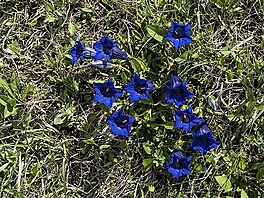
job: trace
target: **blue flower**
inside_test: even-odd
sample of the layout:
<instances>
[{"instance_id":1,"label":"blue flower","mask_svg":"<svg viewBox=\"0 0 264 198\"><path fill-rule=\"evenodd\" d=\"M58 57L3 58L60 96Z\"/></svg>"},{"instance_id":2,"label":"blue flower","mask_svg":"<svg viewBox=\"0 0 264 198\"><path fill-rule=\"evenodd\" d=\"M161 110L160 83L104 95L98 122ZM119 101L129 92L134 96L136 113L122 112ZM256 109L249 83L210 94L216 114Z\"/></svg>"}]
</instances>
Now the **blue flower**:
<instances>
[{"instance_id":1,"label":"blue flower","mask_svg":"<svg viewBox=\"0 0 264 198\"><path fill-rule=\"evenodd\" d=\"M186 85L186 81L184 81L182 82L176 74L172 72L170 76L171 80L171 86L167 86L166 84L166 91L167 95L165 99L165 101L172 104L174 103L178 106L176 107L181 107L186 101L186 99L189 99L193 97L194 95L187 89Z\"/></svg>"},{"instance_id":2,"label":"blue flower","mask_svg":"<svg viewBox=\"0 0 264 198\"><path fill-rule=\"evenodd\" d=\"M117 47L115 47L114 46L113 51L111 58L114 59L127 59L128 57L128 55Z\"/></svg>"},{"instance_id":3,"label":"blue flower","mask_svg":"<svg viewBox=\"0 0 264 198\"><path fill-rule=\"evenodd\" d=\"M122 135L127 137L129 136L129 132L131 128L132 124L134 120L134 116L133 118L132 116L122 113L121 109L117 109L119 110L114 113L114 114L108 117L108 122L111 128L113 134L116 135Z\"/></svg>"},{"instance_id":4,"label":"blue flower","mask_svg":"<svg viewBox=\"0 0 264 198\"><path fill-rule=\"evenodd\" d=\"M88 63L88 66L92 66L102 69L109 69L113 68L113 64L111 64L111 63L100 60L96 61Z\"/></svg>"},{"instance_id":5,"label":"blue flower","mask_svg":"<svg viewBox=\"0 0 264 198\"><path fill-rule=\"evenodd\" d=\"M187 175L191 174L190 170L190 166L191 157L184 157L181 151L177 151L177 152L171 154L171 156L170 160L168 164L164 165L164 168L168 170L173 176L174 179L177 179L183 175Z\"/></svg>"},{"instance_id":6,"label":"blue flower","mask_svg":"<svg viewBox=\"0 0 264 198\"><path fill-rule=\"evenodd\" d=\"M109 38L107 34L105 34L101 39L94 44L94 48L96 52L94 59L95 60L100 60L104 59L110 62L111 58L125 59L127 58L127 55L122 51L118 48L116 47L118 44L118 42L113 41Z\"/></svg>"},{"instance_id":7,"label":"blue flower","mask_svg":"<svg viewBox=\"0 0 264 198\"><path fill-rule=\"evenodd\" d=\"M187 108L189 109L181 110L175 110L174 113L176 121L174 128L181 128L185 130L187 132L189 132L193 125L200 123L200 119L195 116L192 112L192 107Z\"/></svg>"},{"instance_id":8,"label":"blue flower","mask_svg":"<svg viewBox=\"0 0 264 198\"><path fill-rule=\"evenodd\" d=\"M192 42L192 40L190 34L191 25L190 24L184 25L186 24L179 24L175 22L173 22L168 33L165 37L165 39L173 43L174 46L177 51L182 45L187 44Z\"/></svg>"},{"instance_id":9,"label":"blue flower","mask_svg":"<svg viewBox=\"0 0 264 198\"><path fill-rule=\"evenodd\" d=\"M209 151L210 149L218 147L220 144L217 143L215 138L212 135L212 131L210 130L209 129L207 125L205 124L199 128L199 133L192 133L193 138L193 142L190 146L191 149L197 150L203 155Z\"/></svg>"},{"instance_id":10,"label":"blue flower","mask_svg":"<svg viewBox=\"0 0 264 198\"><path fill-rule=\"evenodd\" d=\"M72 60L72 64L74 64L77 60L82 59L80 60L84 60L84 55L86 51L87 53L87 49L85 47L84 43L80 41L76 41L75 45L72 47L71 52Z\"/></svg>"},{"instance_id":11,"label":"blue flower","mask_svg":"<svg viewBox=\"0 0 264 198\"><path fill-rule=\"evenodd\" d=\"M124 88L130 95L130 102L132 103L138 100L143 99L149 100L148 94L155 89L155 87L151 82L151 80L147 80L139 77L136 73L134 73L132 78L131 82L127 84Z\"/></svg>"},{"instance_id":12,"label":"blue flower","mask_svg":"<svg viewBox=\"0 0 264 198\"><path fill-rule=\"evenodd\" d=\"M96 93L94 98L93 102L97 102L102 103L110 109L116 98L120 97L122 94L122 92L116 89L114 86L112 79L110 78L107 82L101 83L94 83L93 86L95 90Z\"/></svg>"}]
</instances>

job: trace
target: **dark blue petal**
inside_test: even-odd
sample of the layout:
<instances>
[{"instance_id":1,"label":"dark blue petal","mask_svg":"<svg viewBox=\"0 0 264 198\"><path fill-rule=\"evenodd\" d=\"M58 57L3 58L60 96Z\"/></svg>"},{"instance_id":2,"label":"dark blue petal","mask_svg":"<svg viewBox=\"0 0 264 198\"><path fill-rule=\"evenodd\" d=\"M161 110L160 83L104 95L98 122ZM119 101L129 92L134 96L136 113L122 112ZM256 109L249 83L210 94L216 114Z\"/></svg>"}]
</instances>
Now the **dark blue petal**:
<instances>
[{"instance_id":1,"label":"dark blue petal","mask_svg":"<svg viewBox=\"0 0 264 198\"><path fill-rule=\"evenodd\" d=\"M190 33L191 25L187 24L188 25L183 24L179 24L175 22L173 22L169 30L167 36L166 34L165 39L173 43L174 46L177 51L182 45L187 44L191 42L192 42L192 40L190 36ZM178 33L175 33L176 32Z\"/></svg>"},{"instance_id":2,"label":"dark blue petal","mask_svg":"<svg viewBox=\"0 0 264 198\"><path fill-rule=\"evenodd\" d=\"M111 108L115 100L122 95L122 92L116 89L114 86L112 79L110 78L107 82L101 83L94 83L94 86L93 84L96 93L94 98L94 102L97 102L105 104L108 108Z\"/></svg>"},{"instance_id":3,"label":"dark blue petal","mask_svg":"<svg viewBox=\"0 0 264 198\"><path fill-rule=\"evenodd\" d=\"M122 135L127 137L129 136L129 132L131 128L132 124L134 120L134 118L132 116L125 114L122 113L121 109L117 109L119 110L114 113L114 114L108 117L108 122L112 131L113 135ZM122 122L125 121L127 122ZM120 124L121 122L121 126Z\"/></svg>"},{"instance_id":4,"label":"dark blue petal","mask_svg":"<svg viewBox=\"0 0 264 198\"><path fill-rule=\"evenodd\" d=\"M182 83L182 81L178 76L176 72L177 71L171 71L170 74L170 79L171 87L175 87L180 84Z\"/></svg>"},{"instance_id":5,"label":"dark blue petal","mask_svg":"<svg viewBox=\"0 0 264 198\"><path fill-rule=\"evenodd\" d=\"M189 38L183 38L179 39L179 46L183 46L183 45L191 43L193 41Z\"/></svg>"},{"instance_id":6,"label":"dark blue petal","mask_svg":"<svg viewBox=\"0 0 264 198\"><path fill-rule=\"evenodd\" d=\"M121 51L115 50L115 48L118 44L118 42L115 42L110 39L106 33L100 40L95 43L94 48L96 52L94 59L95 60L99 60L104 59L110 62L111 59L114 53L115 57L117 56L121 56L119 57L123 58L125 57L124 53L120 50Z\"/></svg>"},{"instance_id":7,"label":"dark blue petal","mask_svg":"<svg viewBox=\"0 0 264 198\"><path fill-rule=\"evenodd\" d=\"M191 174L190 170L190 166L191 157L187 157L183 156L182 152L180 151L176 152L171 154L170 162L169 163L164 165L165 170L166 169L172 174L174 179L177 179L183 175L187 175Z\"/></svg>"},{"instance_id":8,"label":"dark blue petal","mask_svg":"<svg viewBox=\"0 0 264 198\"><path fill-rule=\"evenodd\" d=\"M139 77L135 72L132 77L131 82L130 81L127 85L126 84L124 88L130 95L130 102L132 103L138 100L143 99L149 100L149 98L148 96L149 92L155 89L155 87L151 82L151 80L147 80Z\"/></svg>"},{"instance_id":9,"label":"dark blue petal","mask_svg":"<svg viewBox=\"0 0 264 198\"><path fill-rule=\"evenodd\" d=\"M173 168L169 168L168 171L169 172L172 174L174 180L175 179L176 180L177 179L182 176L182 175L181 171L178 170Z\"/></svg>"},{"instance_id":10,"label":"dark blue petal","mask_svg":"<svg viewBox=\"0 0 264 198\"><path fill-rule=\"evenodd\" d=\"M114 47L112 51L112 55L111 58L114 59L127 59L128 57L126 53L121 50L117 47Z\"/></svg>"},{"instance_id":11,"label":"dark blue petal","mask_svg":"<svg viewBox=\"0 0 264 198\"><path fill-rule=\"evenodd\" d=\"M100 60L104 58L104 53L102 52L97 52L94 57L95 62L96 60Z\"/></svg>"},{"instance_id":12,"label":"dark blue petal","mask_svg":"<svg viewBox=\"0 0 264 198\"><path fill-rule=\"evenodd\" d=\"M71 52L72 60L72 64L74 64L77 60L81 59L82 61L84 58L84 53L88 51L87 50L84 45L85 44L80 41L76 41L75 45L72 47Z\"/></svg>"},{"instance_id":13,"label":"dark blue petal","mask_svg":"<svg viewBox=\"0 0 264 198\"><path fill-rule=\"evenodd\" d=\"M74 65L75 61L76 63L79 58L76 58L78 57L72 55L72 65L73 63Z\"/></svg>"},{"instance_id":14,"label":"dark blue petal","mask_svg":"<svg viewBox=\"0 0 264 198\"><path fill-rule=\"evenodd\" d=\"M195 116L192 112L192 107L189 107L188 109L177 111L179 110L175 110L174 113L176 121L174 128L180 128L186 131L187 132L189 132L194 125L200 123L200 119Z\"/></svg>"},{"instance_id":15,"label":"dark blue petal","mask_svg":"<svg viewBox=\"0 0 264 198\"><path fill-rule=\"evenodd\" d=\"M166 86L166 91L167 95L165 101L169 103L174 103L179 107L181 107L186 101L186 99L192 98L194 95L187 89L186 85L186 81L183 82L178 84L174 84L174 87L172 87Z\"/></svg>"},{"instance_id":16,"label":"dark blue petal","mask_svg":"<svg viewBox=\"0 0 264 198\"><path fill-rule=\"evenodd\" d=\"M203 155L209 151L210 149L215 148L220 145L216 141L214 137L213 139L212 132L213 131L211 131L207 133L195 134L197 133L192 133L193 137L193 142L190 146L191 149L197 150Z\"/></svg>"}]
</instances>

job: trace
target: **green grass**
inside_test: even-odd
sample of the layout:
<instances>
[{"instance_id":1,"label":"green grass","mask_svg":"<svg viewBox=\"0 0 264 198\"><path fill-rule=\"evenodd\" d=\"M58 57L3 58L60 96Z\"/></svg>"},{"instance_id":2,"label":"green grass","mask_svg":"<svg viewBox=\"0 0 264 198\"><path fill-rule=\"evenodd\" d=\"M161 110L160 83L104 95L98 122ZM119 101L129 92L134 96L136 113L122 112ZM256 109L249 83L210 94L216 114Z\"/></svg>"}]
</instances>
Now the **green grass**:
<instances>
[{"instance_id":1,"label":"green grass","mask_svg":"<svg viewBox=\"0 0 264 198\"><path fill-rule=\"evenodd\" d=\"M160 0L124 1L120 0L82 1L74 0L68 1L25 1L12 0L0 2L0 73L0 192L0 197L238 197L261 197L264 193L264 148L263 144L264 120L263 114L264 90L264 3L260 0L256 1L212 0L208 1ZM171 106L162 103L164 96L164 85L169 83L169 72L174 68L196 96L188 104L194 106L196 114L205 118L221 146L202 157L198 152L191 153L187 148L192 137L170 127L174 120ZM94 93L92 83L113 77L117 86L121 87L130 81L132 70L137 70L140 76L152 79L158 89L152 94L153 101L149 103L143 101L130 106L128 96L124 94L115 104L113 109L109 113L102 105L92 103ZM120 43L120 47L131 56L128 61L116 61L114 69L107 71L86 67L86 62L72 66L69 51L77 39L90 46L106 33ZM167 31L172 21L192 24L192 43L181 48L177 53L168 42L161 43L156 35L151 37L149 28L158 27ZM192 156L192 175L183 177L176 181L163 168L163 163L168 161L168 152L178 147ZM120 106L136 118L129 140L121 139L113 136L107 123L107 116ZM142 163L150 163L147 169Z\"/></svg>"}]
</instances>

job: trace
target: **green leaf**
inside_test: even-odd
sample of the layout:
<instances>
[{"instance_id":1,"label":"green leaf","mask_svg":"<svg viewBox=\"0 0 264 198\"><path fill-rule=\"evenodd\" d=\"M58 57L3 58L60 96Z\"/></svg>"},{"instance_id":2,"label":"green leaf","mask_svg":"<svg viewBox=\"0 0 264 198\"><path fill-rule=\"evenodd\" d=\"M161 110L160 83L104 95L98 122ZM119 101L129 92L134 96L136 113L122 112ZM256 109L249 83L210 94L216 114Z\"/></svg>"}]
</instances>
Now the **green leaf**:
<instances>
[{"instance_id":1,"label":"green leaf","mask_svg":"<svg viewBox=\"0 0 264 198\"><path fill-rule=\"evenodd\" d=\"M4 105L2 106L7 106L7 101L5 100L6 99L1 97L7 97L3 95L0 95L0 104Z\"/></svg>"},{"instance_id":2,"label":"green leaf","mask_svg":"<svg viewBox=\"0 0 264 198\"><path fill-rule=\"evenodd\" d=\"M147 31L150 35L151 36L156 40L160 42L162 42L164 37L167 33L167 32L157 26L155 26L151 25L147 27Z\"/></svg>"},{"instance_id":3,"label":"green leaf","mask_svg":"<svg viewBox=\"0 0 264 198\"><path fill-rule=\"evenodd\" d=\"M240 159L238 166L241 170L245 170L246 166L245 161L243 158L241 161Z\"/></svg>"},{"instance_id":4,"label":"green leaf","mask_svg":"<svg viewBox=\"0 0 264 198\"><path fill-rule=\"evenodd\" d=\"M129 59L129 61L132 67L137 74L139 74L141 70L142 71L146 71L148 68L143 61L137 58L133 58Z\"/></svg>"},{"instance_id":5,"label":"green leaf","mask_svg":"<svg viewBox=\"0 0 264 198\"><path fill-rule=\"evenodd\" d=\"M258 181L262 179L264 175L264 168L263 168L259 169L259 170L256 175L256 180Z\"/></svg>"},{"instance_id":6,"label":"green leaf","mask_svg":"<svg viewBox=\"0 0 264 198\"><path fill-rule=\"evenodd\" d=\"M75 32L75 26L70 22L68 25L68 30L70 34L70 36L73 36Z\"/></svg>"},{"instance_id":7,"label":"green leaf","mask_svg":"<svg viewBox=\"0 0 264 198\"><path fill-rule=\"evenodd\" d=\"M34 93L34 87L32 85L28 85L23 91L21 98L22 101L24 101L28 94L29 93Z\"/></svg>"},{"instance_id":8,"label":"green leaf","mask_svg":"<svg viewBox=\"0 0 264 198\"><path fill-rule=\"evenodd\" d=\"M18 93L19 93L20 89L20 84L16 73L14 72L13 72L11 77L10 88L11 88L13 92Z\"/></svg>"},{"instance_id":9,"label":"green leaf","mask_svg":"<svg viewBox=\"0 0 264 198\"><path fill-rule=\"evenodd\" d=\"M28 198L20 192L19 191L15 191L15 197L18 198Z\"/></svg>"},{"instance_id":10,"label":"green leaf","mask_svg":"<svg viewBox=\"0 0 264 198\"><path fill-rule=\"evenodd\" d=\"M82 8L83 13L84 12L91 13L94 11L90 8Z\"/></svg>"},{"instance_id":11,"label":"green leaf","mask_svg":"<svg viewBox=\"0 0 264 198\"><path fill-rule=\"evenodd\" d=\"M44 21L45 23L48 22L48 23L53 22L57 20L58 19L50 15L46 16L46 17Z\"/></svg>"},{"instance_id":12,"label":"green leaf","mask_svg":"<svg viewBox=\"0 0 264 198\"><path fill-rule=\"evenodd\" d=\"M264 163L260 162L256 163L249 169L252 170L256 170L261 168L264 167Z\"/></svg>"},{"instance_id":13,"label":"green leaf","mask_svg":"<svg viewBox=\"0 0 264 198\"><path fill-rule=\"evenodd\" d=\"M241 198L249 198L247 194L244 190L241 190Z\"/></svg>"},{"instance_id":14,"label":"green leaf","mask_svg":"<svg viewBox=\"0 0 264 198\"><path fill-rule=\"evenodd\" d=\"M155 161L156 165L160 165L164 163L166 158L165 157L163 154L163 151L160 149L159 149L155 151L154 156L156 160Z\"/></svg>"},{"instance_id":15,"label":"green leaf","mask_svg":"<svg viewBox=\"0 0 264 198\"><path fill-rule=\"evenodd\" d=\"M48 2L47 4L46 2L45 8L48 13L53 12L55 10L54 5Z\"/></svg>"},{"instance_id":16,"label":"green leaf","mask_svg":"<svg viewBox=\"0 0 264 198\"><path fill-rule=\"evenodd\" d=\"M16 98L12 92L12 91L9 86L7 82L3 79L0 77L0 87L1 87L6 91L8 92L10 96L12 96L15 100Z\"/></svg>"},{"instance_id":17,"label":"green leaf","mask_svg":"<svg viewBox=\"0 0 264 198\"><path fill-rule=\"evenodd\" d=\"M100 148L100 150L105 149L110 147L112 145L102 145L98 148Z\"/></svg>"},{"instance_id":18,"label":"green leaf","mask_svg":"<svg viewBox=\"0 0 264 198\"><path fill-rule=\"evenodd\" d=\"M264 110L264 103L263 103L261 104L260 104L254 107L258 110Z\"/></svg>"},{"instance_id":19,"label":"green leaf","mask_svg":"<svg viewBox=\"0 0 264 198\"><path fill-rule=\"evenodd\" d=\"M8 44L8 48L11 49L14 53L19 54L20 50L20 49L19 45L17 41L13 41L9 46Z\"/></svg>"},{"instance_id":20,"label":"green leaf","mask_svg":"<svg viewBox=\"0 0 264 198\"><path fill-rule=\"evenodd\" d=\"M4 109L4 117L6 118L11 115L14 115L16 113L17 109L18 108L15 108L9 104L7 104L7 105Z\"/></svg>"},{"instance_id":21,"label":"green leaf","mask_svg":"<svg viewBox=\"0 0 264 198\"><path fill-rule=\"evenodd\" d=\"M143 144L143 147L146 153L150 155L151 154L151 150L149 142L147 142Z\"/></svg>"},{"instance_id":22,"label":"green leaf","mask_svg":"<svg viewBox=\"0 0 264 198\"><path fill-rule=\"evenodd\" d=\"M153 160L149 158L143 160L143 165L145 170L148 171L152 168L153 162Z\"/></svg>"},{"instance_id":23,"label":"green leaf","mask_svg":"<svg viewBox=\"0 0 264 198\"><path fill-rule=\"evenodd\" d=\"M215 178L219 185L226 191L230 191L234 188L232 188L232 184L230 180L227 176L223 175L224 176L215 176Z\"/></svg>"},{"instance_id":24,"label":"green leaf","mask_svg":"<svg viewBox=\"0 0 264 198\"><path fill-rule=\"evenodd\" d=\"M254 99L254 95L253 91L249 88L247 88L246 93L246 97L248 101L253 101Z\"/></svg>"},{"instance_id":25,"label":"green leaf","mask_svg":"<svg viewBox=\"0 0 264 198\"><path fill-rule=\"evenodd\" d=\"M4 118L6 118L10 115L14 115L16 112L17 108L15 108L16 104L16 100L9 98L8 97L4 95L0 95L0 105L1 103L4 107L2 112L4 116Z\"/></svg>"},{"instance_id":26,"label":"green leaf","mask_svg":"<svg viewBox=\"0 0 264 198\"><path fill-rule=\"evenodd\" d=\"M66 118L65 114L58 114L54 119L54 124L57 125L63 124Z\"/></svg>"},{"instance_id":27,"label":"green leaf","mask_svg":"<svg viewBox=\"0 0 264 198\"><path fill-rule=\"evenodd\" d=\"M168 122L165 124L160 124L163 126L167 129L172 130L174 128L175 124L175 122Z\"/></svg>"},{"instance_id":28,"label":"green leaf","mask_svg":"<svg viewBox=\"0 0 264 198\"><path fill-rule=\"evenodd\" d=\"M93 138L90 139L83 140L83 142L87 143L85 144L90 144L98 146L95 142Z\"/></svg>"},{"instance_id":29,"label":"green leaf","mask_svg":"<svg viewBox=\"0 0 264 198\"><path fill-rule=\"evenodd\" d=\"M232 52L229 50L229 47L224 47L221 49L221 53L224 55L228 55Z\"/></svg>"},{"instance_id":30,"label":"green leaf","mask_svg":"<svg viewBox=\"0 0 264 198\"><path fill-rule=\"evenodd\" d=\"M127 150L128 148L127 142L125 141L120 141L119 145L117 146L123 150Z\"/></svg>"}]
</instances>

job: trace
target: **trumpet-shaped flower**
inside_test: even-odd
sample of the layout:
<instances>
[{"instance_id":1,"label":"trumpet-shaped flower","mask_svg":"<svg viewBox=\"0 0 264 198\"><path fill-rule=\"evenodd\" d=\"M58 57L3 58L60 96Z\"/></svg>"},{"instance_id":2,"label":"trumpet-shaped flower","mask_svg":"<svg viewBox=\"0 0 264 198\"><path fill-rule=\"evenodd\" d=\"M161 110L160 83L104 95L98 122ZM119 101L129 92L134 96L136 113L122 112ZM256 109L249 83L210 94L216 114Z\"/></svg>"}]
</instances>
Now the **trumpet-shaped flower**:
<instances>
[{"instance_id":1,"label":"trumpet-shaped flower","mask_svg":"<svg viewBox=\"0 0 264 198\"><path fill-rule=\"evenodd\" d=\"M80 60L84 60L84 54L88 51L85 47L84 43L80 41L76 41L75 45L72 47L71 52L72 60L72 64L74 64L77 60L82 59Z\"/></svg>"},{"instance_id":2,"label":"trumpet-shaped flower","mask_svg":"<svg viewBox=\"0 0 264 198\"><path fill-rule=\"evenodd\" d=\"M189 109L181 110L175 110L174 113L176 121L174 128L180 128L184 129L187 132L189 132L194 125L200 123L200 119L195 116L192 112L192 107L187 108Z\"/></svg>"},{"instance_id":3,"label":"trumpet-shaped flower","mask_svg":"<svg viewBox=\"0 0 264 198\"><path fill-rule=\"evenodd\" d=\"M95 60L104 60L104 59L110 62L111 58L120 59L126 59L127 57L127 55L122 51L118 48L116 47L118 44L118 42L113 41L109 38L107 34L106 34L98 41L94 44L94 48L96 52L94 59Z\"/></svg>"},{"instance_id":4,"label":"trumpet-shaped flower","mask_svg":"<svg viewBox=\"0 0 264 198\"><path fill-rule=\"evenodd\" d=\"M191 25L190 24L184 25L186 24L179 24L175 22L173 22L168 33L165 37L165 39L173 43L174 46L177 51L182 45L187 44L192 42L192 40L190 34Z\"/></svg>"},{"instance_id":5,"label":"trumpet-shaped flower","mask_svg":"<svg viewBox=\"0 0 264 198\"><path fill-rule=\"evenodd\" d=\"M132 116L122 113L121 109L117 109L119 110L114 113L114 114L108 117L108 122L111 128L113 134L116 135L121 135L127 137L129 136L129 134L132 124L134 120L134 116L133 118Z\"/></svg>"},{"instance_id":6,"label":"trumpet-shaped flower","mask_svg":"<svg viewBox=\"0 0 264 198\"><path fill-rule=\"evenodd\" d=\"M128 55L117 47L115 47L114 46L113 51L111 58L114 59L127 59L128 57Z\"/></svg>"},{"instance_id":7,"label":"trumpet-shaped flower","mask_svg":"<svg viewBox=\"0 0 264 198\"><path fill-rule=\"evenodd\" d=\"M131 82L128 83L124 88L130 95L130 102L132 103L138 100L143 99L149 100L148 94L155 89L155 87L151 82L151 80L147 80L143 78L141 78L135 73L134 72Z\"/></svg>"},{"instance_id":8,"label":"trumpet-shaped flower","mask_svg":"<svg viewBox=\"0 0 264 198\"><path fill-rule=\"evenodd\" d=\"M183 155L181 151L177 151L177 152L171 154L171 156L170 160L168 164L164 165L164 168L168 170L173 176L174 179L177 179L183 175L187 175L191 174L190 169L190 165L191 157L187 157L183 156Z\"/></svg>"},{"instance_id":9,"label":"trumpet-shaped flower","mask_svg":"<svg viewBox=\"0 0 264 198\"><path fill-rule=\"evenodd\" d=\"M193 142L190 146L191 149L197 150L203 155L209 151L210 149L218 147L220 144L217 143L215 138L212 135L212 131L208 129L207 125L205 125L199 129L199 133L192 133L193 138ZM204 132L205 131L207 132Z\"/></svg>"},{"instance_id":10,"label":"trumpet-shaped flower","mask_svg":"<svg viewBox=\"0 0 264 198\"><path fill-rule=\"evenodd\" d=\"M94 83L93 86L96 93L94 97L94 98L93 102L97 102L102 103L109 108L111 108L115 100L122 95L122 92L116 89L111 78L106 82L102 83Z\"/></svg>"},{"instance_id":11,"label":"trumpet-shaped flower","mask_svg":"<svg viewBox=\"0 0 264 198\"><path fill-rule=\"evenodd\" d=\"M186 81L184 81L182 82L180 78L177 76L175 72L173 72L170 74L171 82L171 86L167 86L166 84L166 91L167 95L165 99L165 101L172 104L174 103L178 106L176 107L181 107L185 102L186 104L186 99L189 99L193 97L194 95L187 89L186 85Z\"/></svg>"}]
</instances>

